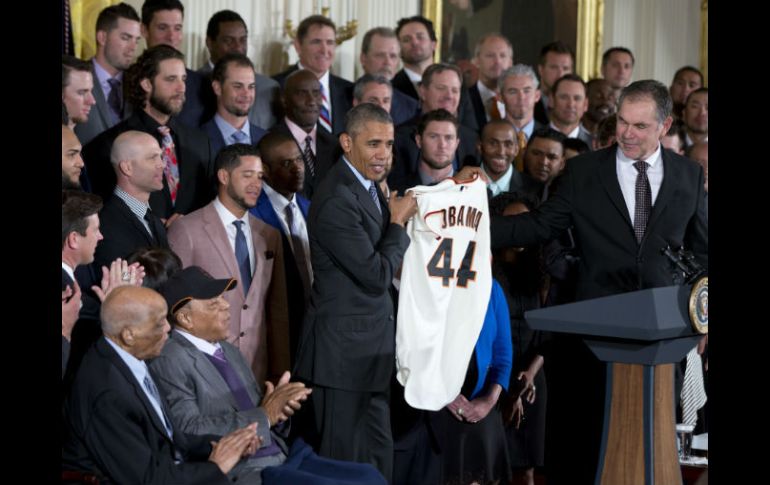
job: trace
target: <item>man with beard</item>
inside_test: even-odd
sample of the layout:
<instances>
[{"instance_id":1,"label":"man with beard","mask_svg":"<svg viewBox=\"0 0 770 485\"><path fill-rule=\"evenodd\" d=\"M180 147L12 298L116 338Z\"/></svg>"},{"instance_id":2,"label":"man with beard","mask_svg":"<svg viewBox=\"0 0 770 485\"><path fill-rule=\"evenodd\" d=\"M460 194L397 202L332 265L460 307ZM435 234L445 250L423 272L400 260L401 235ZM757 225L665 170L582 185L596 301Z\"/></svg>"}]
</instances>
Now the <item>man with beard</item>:
<instances>
[{"instance_id":1,"label":"man with beard","mask_svg":"<svg viewBox=\"0 0 770 485\"><path fill-rule=\"evenodd\" d=\"M250 209L251 214L278 230L282 237L284 262L287 290L291 363L294 364L299 333L309 300L312 281L312 272L309 241L306 221L309 209L310 201L299 193L304 185L305 173L305 164L297 145L292 137L283 133L273 132L265 136L260 142L259 147L262 157L264 172L263 187L256 205Z\"/></svg>"},{"instance_id":2,"label":"man with beard","mask_svg":"<svg viewBox=\"0 0 770 485\"><path fill-rule=\"evenodd\" d=\"M80 142L74 132L67 126L62 123L62 189L69 189L82 190L80 182L80 178L84 163L81 154L82 147Z\"/></svg>"},{"instance_id":3,"label":"man with beard","mask_svg":"<svg viewBox=\"0 0 770 485\"><path fill-rule=\"evenodd\" d=\"M359 59L366 76L383 76L389 83L393 81L399 63L400 45L396 34L390 27L376 27L366 32L362 41L361 53ZM419 107L417 100L391 87L391 104L387 109L394 121L394 125L398 125L410 119L418 113ZM356 106L356 98L354 92L353 105Z\"/></svg>"},{"instance_id":4,"label":"man with beard","mask_svg":"<svg viewBox=\"0 0 770 485\"><path fill-rule=\"evenodd\" d=\"M596 135L597 129L600 122L607 117L616 112L617 93L606 79L593 79L587 83L588 108L581 120L583 127L593 135Z\"/></svg>"},{"instance_id":5,"label":"man with beard","mask_svg":"<svg viewBox=\"0 0 770 485\"><path fill-rule=\"evenodd\" d=\"M102 9L96 21L96 54L90 61L94 79L93 92L96 108L85 123L78 124L76 132L82 143L86 144L99 134L118 123L128 114L124 108L123 92L124 72L133 62L140 36L140 19L134 8L124 2Z\"/></svg>"},{"instance_id":6,"label":"man with beard","mask_svg":"<svg viewBox=\"0 0 770 485\"><path fill-rule=\"evenodd\" d=\"M513 163L519 149L514 128L508 120L492 120L483 128L480 142L478 144L478 150L481 155L481 166L488 179L487 187L492 197L496 196L503 192L518 192L523 193L534 189L535 184L529 176L520 172L514 168Z\"/></svg>"},{"instance_id":7,"label":"man with beard","mask_svg":"<svg viewBox=\"0 0 770 485\"><path fill-rule=\"evenodd\" d=\"M290 368L288 318L282 242L278 231L248 213L255 206L262 190L263 167L257 147L238 143L223 148L217 156L215 165L218 195L206 206L184 217L170 227L168 236L171 248L182 260L184 267L199 266L215 278L237 277L238 284L236 289L225 295L230 307L229 335L227 340L240 350L258 382L267 380L276 381L286 369Z\"/></svg>"},{"instance_id":8,"label":"man with beard","mask_svg":"<svg viewBox=\"0 0 770 485\"><path fill-rule=\"evenodd\" d=\"M457 66L444 63L430 65L426 70L419 88L422 105L422 114L396 128L396 144L394 150L394 161L393 170L389 176L388 181L390 187L400 191L419 184L418 165L420 161L420 149L415 140L420 121L425 114L438 109L444 109L454 116L458 116L462 86L462 74ZM461 124L455 134L459 140L459 146L450 162L456 172L466 165L478 165L476 154L476 145L478 138L476 131Z\"/></svg>"},{"instance_id":9,"label":"man with beard","mask_svg":"<svg viewBox=\"0 0 770 485\"><path fill-rule=\"evenodd\" d=\"M529 140L533 132L544 127L535 117L535 112L537 104L541 98L538 79L532 67L524 64L517 64L502 73L498 81L501 98L505 106L505 119L513 125L518 145L518 154L515 159L515 169L523 172L523 155Z\"/></svg>"},{"instance_id":10,"label":"man with beard","mask_svg":"<svg viewBox=\"0 0 770 485\"><path fill-rule=\"evenodd\" d=\"M111 194L115 184L115 174L109 162L112 143L119 134L129 130L141 131L152 135L163 149L164 173L161 190L152 193L149 202L153 212L162 219L167 228L179 215L190 212L204 205L211 197L211 179L213 171L211 165L208 135L198 129L181 124L176 118L184 105L186 97L184 57L181 52L167 45L162 44L145 50L126 73L129 100L135 108L131 116L95 138L83 148L83 156L95 192L105 198Z\"/></svg>"},{"instance_id":11,"label":"man with beard","mask_svg":"<svg viewBox=\"0 0 770 485\"><path fill-rule=\"evenodd\" d=\"M685 144L687 148L698 142L708 141L708 88L699 88L691 93L687 98L683 114L683 119L685 126L686 135Z\"/></svg>"},{"instance_id":12,"label":"man with beard","mask_svg":"<svg viewBox=\"0 0 770 485\"><path fill-rule=\"evenodd\" d=\"M217 154L223 147L234 143L257 144L266 131L250 122L248 118L249 111L254 103L255 97L255 73L253 64L244 54L233 53L224 55L217 63L212 74L213 81L212 86L217 99L217 111L213 118L202 125L202 129L206 132L210 139L211 159L215 159Z\"/></svg>"},{"instance_id":13,"label":"man with beard","mask_svg":"<svg viewBox=\"0 0 770 485\"><path fill-rule=\"evenodd\" d=\"M341 153L337 139L333 136L321 125L320 116L322 103L321 84L313 72L305 70L293 71L286 79L282 99L285 116L270 131L290 135L295 141L302 155L305 165L305 177L301 195L311 200L315 188L336 161Z\"/></svg>"}]
</instances>

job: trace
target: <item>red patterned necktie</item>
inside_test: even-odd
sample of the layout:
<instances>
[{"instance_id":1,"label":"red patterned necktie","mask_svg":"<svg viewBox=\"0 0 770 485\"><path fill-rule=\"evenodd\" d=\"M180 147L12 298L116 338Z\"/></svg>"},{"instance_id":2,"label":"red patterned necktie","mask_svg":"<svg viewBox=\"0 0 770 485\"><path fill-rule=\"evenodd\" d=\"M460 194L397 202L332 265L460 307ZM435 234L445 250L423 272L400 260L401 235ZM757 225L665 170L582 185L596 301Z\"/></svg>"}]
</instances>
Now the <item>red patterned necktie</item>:
<instances>
[{"instance_id":1,"label":"red patterned necktie","mask_svg":"<svg viewBox=\"0 0 770 485\"><path fill-rule=\"evenodd\" d=\"M173 205L176 199L179 187L179 169L173 139L171 135L170 130L167 126L159 126L158 129L162 136L161 149L162 147L162 158L165 163L164 169L164 173L168 186Z\"/></svg>"}]
</instances>

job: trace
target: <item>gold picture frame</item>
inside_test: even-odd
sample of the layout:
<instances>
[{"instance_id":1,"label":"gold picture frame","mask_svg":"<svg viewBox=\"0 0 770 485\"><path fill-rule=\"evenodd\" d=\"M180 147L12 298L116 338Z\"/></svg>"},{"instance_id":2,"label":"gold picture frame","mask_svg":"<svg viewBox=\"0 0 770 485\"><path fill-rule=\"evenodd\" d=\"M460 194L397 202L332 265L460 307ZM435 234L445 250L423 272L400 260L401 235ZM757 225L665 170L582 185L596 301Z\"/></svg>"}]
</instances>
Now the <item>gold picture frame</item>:
<instances>
[{"instance_id":1,"label":"gold picture frame","mask_svg":"<svg viewBox=\"0 0 770 485\"><path fill-rule=\"evenodd\" d=\"M577 8L576 64L575 69L578 74L587 80L592 78L599 77L602 51L604 6L604 0L578 0ZM443 33L442 22L445 0L422 0L422 15L433 22L437 38L437 47L435 53L435 61L440 62Z\"/></svg>"}]
</instances>

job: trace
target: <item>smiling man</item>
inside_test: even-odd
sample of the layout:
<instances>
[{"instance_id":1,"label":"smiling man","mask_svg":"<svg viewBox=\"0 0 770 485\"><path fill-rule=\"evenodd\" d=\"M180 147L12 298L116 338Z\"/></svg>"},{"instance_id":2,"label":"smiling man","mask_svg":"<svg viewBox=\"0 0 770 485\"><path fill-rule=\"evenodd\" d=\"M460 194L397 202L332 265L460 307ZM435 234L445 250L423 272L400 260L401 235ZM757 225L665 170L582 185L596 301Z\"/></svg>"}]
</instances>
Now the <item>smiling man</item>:
<instances>
[{"instance_id":1,"label":"smiling man","mask_svg":"<svg viewBox=\"0 0 770 485\"><path fill-rule=\"evenodd\" d=\"M579 252L576 298L582 300L673 284L670 263L660 250L668 244L689 250L704 268L708 268L708 239L703 170L694 162L662 148L659 140L671 124L672 101L665 85L653 80L633 82L622 91L619 101L616 135L618 144L571 159L551 196L538 210L522 215L493 217L491 225L492 248L519 247L545 242L557 237L571 226ZM563 387L558 399L567 399L571 392L580 392L586 399L575 402L558 422L559 432L582 437L582 446L577 448L567 443L554 445L552 462L555 483L588 483L593 480L599 452L606 368L594 356L576 351L583 343L577 341L559 348L569 349L570 358L555 364L553 368L559 375L559 382L572 382L580 385Z\"/></svg>"},{"instance_id":2,"label":"smiling man","mask_svg":"<svg viewBox=\"0 0 770 485\"><path fill-rule=\"evenodd\" d=\"M309 441L322 456L373 464L390 482L393 462L393 443L390 424L389 387L395 364L395 327L394 308L390 290L394 274L400 266L409 241L403 225L416 211L416 202L412 195L400 199L395 192L386 200L376 184L383 176L392 154L394 135L392 120L385 110L371 103L361 103L346 115L346 129L339 139L345 155L331 169L318 188L311 205L309 219L311 255L314 279L309 310L303 324L295 370L296 376L314 387L310 400L312 429L306 429Z\"/></svg>"},{"instance_id":3,"label":"smiling man","mask_svg":"<svg viewBox=\"0 0 770 485\"><path fill-rule=\"evenodd\" d=\"M237 274L238 288L224 295L230 305L229 340L242 352L258 382L263 382L267 377L276 378L289 367L288 321L282 245L280 235L276 230L249 214L248 210L256 205L262 189L263 167L257 147L244 144L233 144L222 149L216 159L215 169L218 191L216 198L206 206L180 219L169 231L169 244L186 266L198 265L216 278L227 278ZM272 331L267 331L268 321Z\"/></svg>"}]
</instances>

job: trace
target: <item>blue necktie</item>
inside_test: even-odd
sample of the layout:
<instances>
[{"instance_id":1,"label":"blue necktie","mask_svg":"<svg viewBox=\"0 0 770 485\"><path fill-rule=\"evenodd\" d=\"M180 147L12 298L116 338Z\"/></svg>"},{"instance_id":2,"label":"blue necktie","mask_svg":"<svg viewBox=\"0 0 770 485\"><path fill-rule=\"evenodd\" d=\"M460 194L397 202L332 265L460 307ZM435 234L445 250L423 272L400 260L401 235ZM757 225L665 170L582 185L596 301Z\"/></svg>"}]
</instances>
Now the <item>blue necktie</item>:
<instances>
[{"instance_id":1,"label":"blue necktie","mask_svg":"<svg viewBox=\"0 0 770 485\"><path fill-rule=\"evenodd\" d=\"M244 295L247 294L252 280L251 268L250 261L246 239L241 227L243 223L240 219L233 222L236 227L235 254L237 262L241 275L241 284L243 285Z\"/></svg>"},{"instance_id":2,"label":"blue necktie","mask_svg":"<svg viewBox=\"0 0 770 485\"><path fill-rule=\"evenodd\" d=\"M165 411L163 411L163 403L160 397L159 392L149 374L146 374L143 382L144 386L159 405L161 410L163 421L169 438L172 438L173 432L171 425L166 415Z\"/></svg>"},{"instance_id":3,"label":"blue necktie","mask_svg":"<svg viewBox=\"0 0 770 485\"><path fill-rule=\"evenodd\" d=\"M382 210L374 182L371 182L371 184L369 187L369 193L373 200L380 214L382 214Z\"/></svg>"},{"instance_id":4,"label":"blue necktie","mask_svg":"<svg viewBox=\"0 0 770 485\"><path fill-rule=\"evenodd\" d=\"M322 104L320 108L319 117L318 121L329 133L333 133L332 125L332 121L330 113L330 107L328 99L326 95L325 90L323 84L319 83L322 99Z\"/></svg>"},{"instance_id":5,"label":"blue necktie","mask_svg":"<svg viewBox=\"0 0 770 485\"><path fill-rule=\"evenodd\" d=\"M246 143L247 138L247 134L242 131L238 130L233 133L232 136L234 143Z\"/></svg>"}]
</instances>

